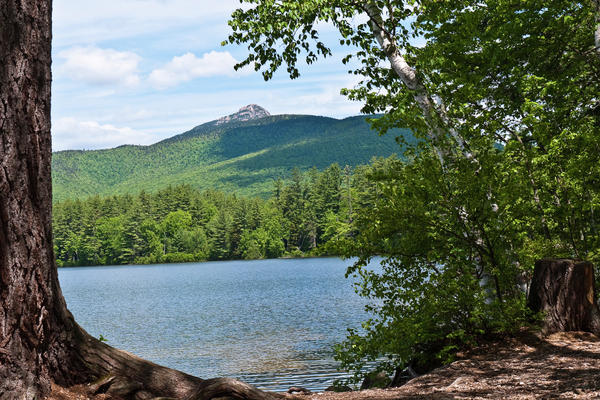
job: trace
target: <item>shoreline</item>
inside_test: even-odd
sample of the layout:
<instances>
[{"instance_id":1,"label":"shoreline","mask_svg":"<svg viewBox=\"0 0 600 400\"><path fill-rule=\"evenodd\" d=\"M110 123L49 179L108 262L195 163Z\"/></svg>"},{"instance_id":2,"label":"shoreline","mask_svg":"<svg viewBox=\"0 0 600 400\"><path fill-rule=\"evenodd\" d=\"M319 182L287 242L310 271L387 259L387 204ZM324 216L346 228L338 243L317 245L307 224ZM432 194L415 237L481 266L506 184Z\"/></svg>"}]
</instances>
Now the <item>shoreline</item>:
<instances>
[{"instance_id":1,"label":"shoreline","mask_svg":"<svg viewBox=\"0 0 600 400\"><path fill-rule=\"evenodd\" d=\"M514 399L518 400L546 398L573 399L600 399L600 338L587 332L566 332L556 333L545 338L529 332L523 332L516 336L484 344L465 355L461 359L416 378L397 388L377 389L337 393L333 392L322 392L306 394L295 394L279 393L275 395L291 400L352 400L431 399L435 400L458 399ZM46 400L116 400L121 398L104 394L92 395L85 392L85 385L67 389L54 385L52 394Z\"/></svg>"},{"instance_id":2,"label":"shoreline","mask_svg":"<svg viewBox=\"0 0 600 400\"><path fill-rule=\"evenodd\" d=\"M57 269L84 268L113 267L151 266L164 265L166 266L173 265L199 264L212 263L239 262L254 262L259 261L282 260L320 259L326 259L328 258L344 260L350 260L341 256L331 255L308 255L306 256L284 256L276 258L242 259L214 260L205 260L185 262L171 262L151 263L129 264L117 264L85 265L67 265L57 266ZM376 258L381 256L372 256Z\"/></svg>"}]
</instances>

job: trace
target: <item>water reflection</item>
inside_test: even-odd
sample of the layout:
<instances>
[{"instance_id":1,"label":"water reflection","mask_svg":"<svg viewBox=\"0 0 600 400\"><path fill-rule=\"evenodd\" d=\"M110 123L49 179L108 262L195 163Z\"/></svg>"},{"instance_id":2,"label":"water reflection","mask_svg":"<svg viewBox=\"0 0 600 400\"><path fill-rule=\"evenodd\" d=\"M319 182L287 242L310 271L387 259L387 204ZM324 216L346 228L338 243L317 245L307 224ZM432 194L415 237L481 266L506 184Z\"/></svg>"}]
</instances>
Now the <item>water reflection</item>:
<instances>
[{"instance_id":1,"label":"water reflection","mask_svg":"<svg viewBox=\"0 0 600 400\"><path fill-rule=\"evenodd\" d=\"M362 299L355 294L351 282L343 277L349 262L330 258L322 259L240 261L169 265L102 267L60 269L59 276L67 304L80 324L91 334L97 337L101 334L113 345L158 363L202 377L230 376L235 377L269 390L284 390L293 385L300 385L313 390L322 390L344 374L337 371L332 356L332 346L343 339L347 327L358 327L365 318Z\"/></svg>"}]
</instances>

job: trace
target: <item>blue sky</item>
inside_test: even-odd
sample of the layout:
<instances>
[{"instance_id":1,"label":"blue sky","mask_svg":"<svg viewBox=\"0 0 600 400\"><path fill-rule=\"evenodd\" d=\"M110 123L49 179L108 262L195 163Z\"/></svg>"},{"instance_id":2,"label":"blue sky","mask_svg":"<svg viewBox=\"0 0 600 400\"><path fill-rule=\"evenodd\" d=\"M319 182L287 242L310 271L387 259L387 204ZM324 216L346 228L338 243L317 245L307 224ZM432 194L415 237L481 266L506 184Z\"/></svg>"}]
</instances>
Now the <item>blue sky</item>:
<instances>
[{"instance_id":1,"label":"blue sky","mask_svg":"<svg viewBox=\"0 0 600 400\"><path fill-rule=\"evenodd\" d=\"M149 144L185 131L197 125L235 112L242 106L253 103L261 105L273 114L298 113L342 117L359 114L360 104L339 96L339 89L355 85L357 78L347 74L347 66L342 66L343 49L334 47L334 56L302 69L300 78L292 81L284 72L277 74L270 82L265 82L260 74L250 70L234 72L233 64L245 56L245 47L221 47L220 43L226 38L229 31L226 19L239 4L237 0L204 1L198 0L54 0L53 27L53 71L52 126L53 150L107 148L125 144ZM335 35L325 27L325 37L330 36L329 44L336 45Z\"/></svg>"}]
</instances>

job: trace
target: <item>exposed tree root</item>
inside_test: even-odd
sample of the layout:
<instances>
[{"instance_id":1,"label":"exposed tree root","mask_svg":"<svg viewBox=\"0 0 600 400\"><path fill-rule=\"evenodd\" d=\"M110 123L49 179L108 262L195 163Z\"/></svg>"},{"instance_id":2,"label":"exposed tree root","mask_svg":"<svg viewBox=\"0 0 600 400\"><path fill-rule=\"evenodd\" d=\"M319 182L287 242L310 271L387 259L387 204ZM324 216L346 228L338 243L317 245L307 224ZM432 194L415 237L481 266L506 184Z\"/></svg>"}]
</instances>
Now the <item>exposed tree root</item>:
<instances>
[{"instance_id":1,"label":"exposed tree root","mask_svg":"<svg viewBox=\"0 0 600 400\"><path fill-rule=\"evenodd\" d=\"M219 398L229 398L245 400L272 400L283 396L278 395L261 391L258 389L252 386L237 380L229 378L217 378L203 381L197 388L186 400L207 400Z\"/></svg>"},{"instance_id":2,"label":"exposed tree root","mask_svg":"<svg viewBox=\"0 0 600 400\"><path fill-rule=\"evenodd\" d=\"M79 331L76 335L78 344L76 351L80 362L88 371L88 382L77 383L88 383L89 395L106 394L123 398L141 400L157 398L167 398L193 400L206 400L220 398L226 398L244 400L271 400L281 396L265 392L245 383L231 378L201 379L179 371L158 365L129 353L112 347L92 337L81 328L77 327Z\"/></svg>"}]
</instances>

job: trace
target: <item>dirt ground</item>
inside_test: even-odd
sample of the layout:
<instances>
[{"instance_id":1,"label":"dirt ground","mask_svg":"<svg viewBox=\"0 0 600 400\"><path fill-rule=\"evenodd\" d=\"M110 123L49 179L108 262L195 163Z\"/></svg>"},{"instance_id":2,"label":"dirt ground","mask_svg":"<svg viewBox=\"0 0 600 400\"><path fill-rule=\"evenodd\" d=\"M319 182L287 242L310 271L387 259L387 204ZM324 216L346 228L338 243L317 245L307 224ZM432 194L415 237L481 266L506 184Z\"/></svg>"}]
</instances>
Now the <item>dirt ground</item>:
<instances>
[{"instance_id":1,"label":"dirt ground","mask_svg":"<svg viewBox=\"0 0 600 400\"><path fill-rule=\"evenodd\" d=\"M436 400L449 399L600 399L600 339L592 334L580 332L556 333L542 340L533 334L525 333L514 339L508 339L500 343L491 343L483 346L451 364L414 379L399 388L370 390L342 393L325 392L302 395L285 395L289 400L351 400L374 399L432 399ZM49 400L88 400L83 387L70 390L55 387ZM98 395L93 400L111 400L103 395Z\"/></svg>"},{"instance_id":2,"label":"dirt ground","mask_svg":"<svg viewBox=\"0 0 600 400\"><path fill-rule=\"evenodd\" d=\"M465 358L412 380L400 388L334 394L330 393L302 396L306 399L334 400L383 399L558 399L600 399L600 339L589 333L570 332L555 334L542 340L531 334L524 334L517 339L512 339L500 344L491 344L481 347Z\"/></svg>"}]
</instances>

